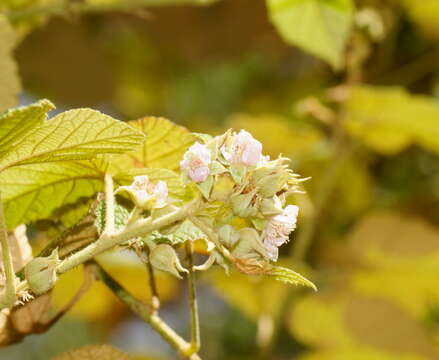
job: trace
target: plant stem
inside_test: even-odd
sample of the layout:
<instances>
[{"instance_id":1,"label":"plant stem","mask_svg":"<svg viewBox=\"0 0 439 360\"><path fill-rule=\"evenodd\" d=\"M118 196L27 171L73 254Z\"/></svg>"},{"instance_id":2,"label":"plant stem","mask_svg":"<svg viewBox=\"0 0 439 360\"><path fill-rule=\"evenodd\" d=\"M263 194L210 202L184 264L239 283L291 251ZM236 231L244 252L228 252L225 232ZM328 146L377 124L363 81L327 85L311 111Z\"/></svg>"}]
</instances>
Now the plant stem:
<instances>
[{"instance_id":1,"label":"plant stem","mask_svg":"<svg viewBox=\"0 0 439 360\"><path fill-rule=\"evenodd\" d=\"M134 246L137 255L145 266L147 270L148 274L148 283L151 294L151 307L153 312L157 312L160 306L160 301L157 288L154 270L149 259L149 254L147 254L146 246L145 245L141 246Z\"/></svg>"},{"instance_id":2,"label":"plant stem","mask_svg":"<svg viewBox=\"0 0 439 360\"><path fill-rule=\"evenodd\" d=\"M96 263L96 275L120 300L130 307L130 309L146 322L156 331L173 347L177 350L182 357L192 360L201 360L199 356L190 352L192 346L187 342L170 327L155 313L151 312L147 305L137 299L128 292L109 274L98 264Z\"/></svg>"},{"instance_id":3,"label":"plant stem","mask_svg":"<svg viewBox=\"0 0 439 360\"><path fill-rule=\"evenodd\" d=\"M157 230L163 227L170 225L175 222L191 216L195 212L202 206L199 197L180 208L159 218L153 220L149 219L142 219L118 232L111 235L102 234L99 239L65 259L57 266L57 273L62 274L75 267L90 260L94 257L111 248L128 240L138 237L144 236L152 231ZM28 282L25 280L19 283L16 290L21 291L28 288ZM4 308L3 302L0 300L0 309Z\"/></svg>"},{"instance_id":4,"label":"plant stem","mask_svg":"<svg viewBox=\"0 0 439 360\"><path fill-rule=\"evenodd\" d=\"M1 306L12 307L16 300L15 275L14 271L12 258L10 250L8 237L5 218L4 215L3 204L0 196L0 238L2 254L3 268L5 273L6 283L6 290L4 297L1 302Z\"/></svg>"},{"instance_id":5,"label":"plant stem","mask_svg":"<svg viewBox=\"0 0 439 360\"><path fill-rule=\"evenodd\" d=\"M111 175L106 173L104 178L105 186L105 228L104 233L110 237L115 231L114 217L115 211L114 188L113 179Z\"/></svg>"},{"instance_id":6,"label":"plant stem","mask_svg":"<svg viewBox=\"0 0 439 360\"><path fill-rule=\"evenodd\" d=\"M149 278L149 284L151 292L151 303L153 311L157 312L160 307L160 300L157 288L154 270L152 266L150 261L148 261L146 265L147 265L148 274Z\"/></svg>"},{"instance_id":7,"label":"plant stem","mask_svg":"<svg viewBox=\"0 0 439 360\"><path fill-rule=\"evenodd\" d=\"M189 295L189 299L191 314L191 348L194 353L198 352L200 348L200 332L199 323L198 306L196 292L196 283L194 267L193 256L193 241L186 241L186 248L187 256L189 264L188 283Z\"/></svg>"},{"instance_id":8,"label":"plant stem","mask_svg":"<svg viewBox=\"0 0 439 360\"><path fill-rule=\"evenodd\" d=\"M108 235L104 234L95 242L82 249L63 261L58 267L57 272L60 274L65 272L91 259L95 256L117 245L134 238L144 236L154 230L158 230L175 222L183 219L188 216L199 208L200 204L199 200L197 199L172 212L154 220L149 219L142 219L120 231L112 235Z\"/></svg>"}]
</instances>

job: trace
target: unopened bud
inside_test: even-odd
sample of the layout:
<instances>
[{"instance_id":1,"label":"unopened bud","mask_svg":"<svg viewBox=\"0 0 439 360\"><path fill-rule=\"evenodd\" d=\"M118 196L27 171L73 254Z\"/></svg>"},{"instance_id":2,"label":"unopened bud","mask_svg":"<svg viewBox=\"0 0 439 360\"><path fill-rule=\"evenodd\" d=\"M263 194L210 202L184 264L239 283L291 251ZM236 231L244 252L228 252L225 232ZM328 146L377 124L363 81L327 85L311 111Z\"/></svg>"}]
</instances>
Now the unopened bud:
<instances>
[{"instance_id":1,"label":"unopened bud","mask_svg":"<svg viewBox=\"0 0 439 360\"><path fill-rule=\"evenodd\" d=\"M266 198L261 201L260 209L261 213L265 216L274 216L282 213L283 209L282 208L282 203L280 199L276 195L271 198Z\"/></svg>"},{"instance_id":2,"label":"unopened bud","mask_svg":"<svg viewBox=\"0 0 439 360\"><path fill-rule=\"evenodd\" d=\"M53 287L57 279L57 275L56 268L60 261L58 255L58 250L56 249L47 257L38 257L33 259L26 265L24 269L25 277L28 283L31 290L37 295L43 294L49 290Z\"/></svg>"},{"instance_id":3,"label":"unopened bud","mask_svg":"<svg viewBox=\"0 0 439 360\"><path fill-rule=\"evenodd\" d=\"M168 272L181 279L180 272L189 272L181 264L176 252L173 247L167 244L161 244L156 246L151 250L150 257L151 265L156 269Z\"/></svg>"},{"instance_id":4,"label":"unopened bud","mask_svg":"<svg viewBox=\"0 0 439 360\"><path fill-rule=\"evenodd\" d=\"M237 215L241 217L248 217L255 216L258 210L256 204L257 199L256 196L256 192L255 190L245 194L241 194L232 196L231 201L233 212Z\"/></svg>"},{"instance_id":5,"label":"unopened bud","mask_svg":"<svg viewBox=\"0 0 439 360\"><path fill-rule=\"evenodd\" d=\"M222 225L218 230L218 236L220 241L225 247L230 249L230 248L234 246L237 241L239 240L240 236L238 231L236 231L234 227L230 225Z\"/></svg>"},{"instance_id":6,"label":"unopened bud","mask_svg":"<svg viewBox=\"0 0 439 360\"><path fill-rule=\"evenodd\" d=\"M229 199L233 192L236 184L235 183L230 175L231 174L223 173L225 174L218 175L216 180L213 186L213 189L211 195L211 200L225 201Z\"/></svg>"},{"instance_id":7,"label":"unopened bud","mask_svg":"<svg viewBox=\"0 0 439 360\"><path fill-rule=\"evenodd\" d=\"M250 228L244 228L239 231L240 239L236 246L232 252L232 255L238 258L243 259L256 259L267 256L266 251L258 232L254 229Z\"/></svg>"}]
</instances>

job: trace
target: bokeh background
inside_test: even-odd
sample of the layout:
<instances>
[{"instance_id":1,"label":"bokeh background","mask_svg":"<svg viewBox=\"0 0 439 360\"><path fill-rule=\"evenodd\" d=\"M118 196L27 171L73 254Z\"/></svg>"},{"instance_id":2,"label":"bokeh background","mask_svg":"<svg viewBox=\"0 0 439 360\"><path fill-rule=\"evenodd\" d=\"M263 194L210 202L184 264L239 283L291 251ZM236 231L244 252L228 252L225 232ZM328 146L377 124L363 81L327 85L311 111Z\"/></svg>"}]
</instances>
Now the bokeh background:
<instances>
[{"instance_id":1,"label":"bokeh background","mask_svg":"<svg viewBox=\"0 0 439 360\"><path fill-rule=\"evenodd\" d=\"M285 7L308 2L315 7L299 16L320 17L318 5L339 7L343 12L333 15L336 23L347 22L349 31L329 26L327 38L321 36L318 22L314 31L304 32L289 15L279 23L263 0L224 0L203 4L196 1L126 1L114 1L0 0L0 6L19 35L13 52L22 86L20 104L48 97L61 110L77 107L93 107L124 121L148 115L163 116L194 131L218 134L228 128L247 129L264 144L264 151L274 157L280 153L292 159L291 167L303 177L312 177L302 185L306 192L293 199L301 208L297 229L288 244L281 249L281 261L311 278L320 290L316 293L265 279L232 273L229 277L214 268L201 276L199 289L202 339L201 357L207 360L283 359L314 360L438 360L439 356L439 0L358 0L347 19L341 17L348 0L286 0L276 5ZM96 282L75 308L46 334L29 336L18 345L0 349L0 360L46 360L60 353L86 344L109 343L140 359L175 359L174 351L100 284ZM164 318L185 335L189 335L186 285L165 274L159 274L159 290ZM133 255L109 255L104 261L112 274L139 297L148 301L147 273ZM82 281L81 268L63 276L54 291L54 302L60 306L71 297ZM77 11L83 3L94 3L101 7L95 11ZM32 236L36 248L44 240L35 229ZM303 32L302 43L288 33ZM0 50L9 52L8 44L0 39ZM332 41L344 43L334 53Z\"/></svg>"}]
</instances>

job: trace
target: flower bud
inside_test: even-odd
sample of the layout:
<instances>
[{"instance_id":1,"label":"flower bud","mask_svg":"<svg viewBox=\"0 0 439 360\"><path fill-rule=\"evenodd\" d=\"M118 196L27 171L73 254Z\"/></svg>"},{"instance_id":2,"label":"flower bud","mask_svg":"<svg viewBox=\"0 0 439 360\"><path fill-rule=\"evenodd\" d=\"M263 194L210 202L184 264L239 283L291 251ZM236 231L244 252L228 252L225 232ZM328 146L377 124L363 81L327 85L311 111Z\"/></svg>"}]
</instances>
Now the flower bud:
<instances>
[{"instance_id":1,"label":"flower bud","mask_svg":"<svg viewBox=\"0 0 439 360\"><path fill-rule=\"evenodd\" d=\"M176 252L173 247L167 244L159 244L152 249L149 256L150 261L152 266L157 269L168 272L181 279L180 272L189 272L181 264Z\"/></svg>"},{"instance_id":2,"label":"flower bud","mask_svg":"<svg viewBox=\"0 0 439 360\"><path fill-rule=\"evenodd\" d=\"M236 183L237 184L242 185L245 179L246 179L247 171L247 167L243 165L231 165L229 168L230 173L233 179Z\"/></svg>"},{"instance_id":3,"label":"flower bud","mask_svg":"<svg viewBox=\"0 0 439 360\"><path fill-rule=\"evenodd\" d=\"M258 192L264 197L271 197L283 189L288 182L292 175L291 169L290 171L287 166L283 164L285 159L281 158L276 160L268 162L266 164L259 167L254 170L251 181L254 186L258 188Z\"/></svg>"},{"instance_id":4,"label":"flower bud","mask_svg":"<svg viewBox=\"0 0 439 360\"><path fill-rule=\"evenodd\" d=\"M204 145L198 142L197 142L188 149L184 155L183 159L180 163L180 167L183 172L193 181L198 183L202 182L206 180L210 173L209 166L211 162L211 153L209 149Z\"/></svg>"},{"instance_id":5,"label":"flower bud","mask_svg":"<svg viewBox=\"0 0 439 360\"><path fill-rule=\"evenodd\" d=\"M25 266L24 271L25 277L28 283L31 290L37 295L43 294L49 290L53 287L57 279L56 267L60 262L58 255L58 250L56 249L47 257L38 257L33 259Z\"/></svg>"},{"instance_id":6,"label":"flower bud","mask_svg":"<svg viewBox=\"0 0 439 360\"><path fill-rule=\"evenodd\" d=\"M210 199L210 196L214 182L214 177L212 176L208 176L205 181L196 184L197 188L199 189L202 194L207 200Z\"/></svg>"},{"instance_id":7,"label":"flower bud","mask_svg":"<svg viewBox=\"0 0 439 360\"><path fill-rule=\"evenodd\" d=\"M215 181L211 195L211 200L225 201L229 199L233 192L236 184L228 173L224 173L217 176Z\"/></svg>"},{"instance_id":8,"label":"flower bud","mask_svg":"<svg viewBox=\"0 0 439 360\"><path fill-rule=\"evenodd\" d=\"M260 210L263 216L274 216L282 213L282 203L280 199L276 195L271 198L265 198L261 201Z\"/></svg>"},{"instance_id":9,"label":"flower bud","mask_svg":"<svg viewBox=\"0 0 439 360\"><path fill-rule=\"evenodd\" d=\"M258 210L257 206L258 200L256 193L256 190L250 191L252 192L232 196L231 200L231 204L233 212L238 216L243 217L249 217L257 215Z\"/></svg>"},{"instance_id":10,"label":"flower bud","mask_svg":"<svg viewBox=\"0 0 439 360\"><path fill-rule=\"evenodd\" d=\"M236 231L234 227L230 225L222 225L218 230L218 236L220 241L225 247L229 249L234 246L237 241L239 240L240 236L238 231Z\"/></svg>"},{"instance_id":11,"label":"flower bud","mask_svg":"<svg viewBox=\"0 0 439 360\"><path fill-rule=\"evenodd\" d=\"M257 259L267 256L267 252L260 238L259 233L255 229L249 228L244 228L239 231L240 238L235 248L233 249L232 254L234 256L241 259Z\"/></svg>"}]
</instances>

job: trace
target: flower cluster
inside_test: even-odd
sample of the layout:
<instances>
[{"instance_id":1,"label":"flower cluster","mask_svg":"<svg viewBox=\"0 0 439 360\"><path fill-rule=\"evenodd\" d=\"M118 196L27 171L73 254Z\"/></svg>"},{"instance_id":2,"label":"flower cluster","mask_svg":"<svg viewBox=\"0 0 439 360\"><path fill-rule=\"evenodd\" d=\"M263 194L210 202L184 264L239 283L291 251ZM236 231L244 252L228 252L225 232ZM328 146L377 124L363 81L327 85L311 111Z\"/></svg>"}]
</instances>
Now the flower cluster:
<instances>
[{"instance_id":1,"label":"flower cluster","mask_svg":"<svg viewBox=\"0 0 439 360\"><path fill-rule=\"evenodd\" d=\"M295 229L298 207L293 205L285 206L287 196L291 193L297 191L297 177L287 166L288 159L282 157L272 160L262 154L262 144L244 129L237 133L229 131L223 135L196 143L189 148L180 164L181 169L186 179L193 182L202 194L207 204L205 215L215 220L213 225L220 241L236 259L255 262L269 260L276 261L278 257L278 247L287 242L291 232ZM234 227L229 224L241 224Z\"/></svg>"}]
</instances>

